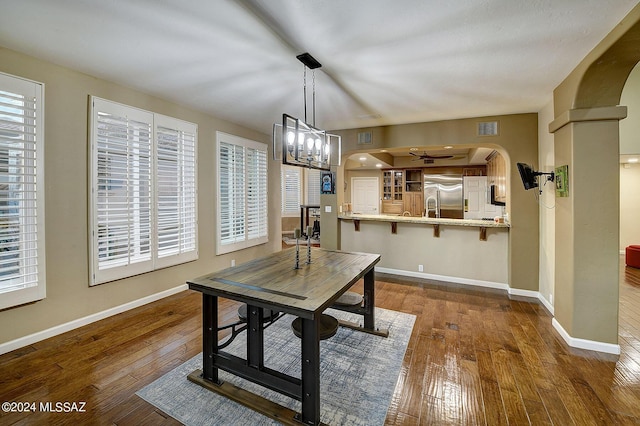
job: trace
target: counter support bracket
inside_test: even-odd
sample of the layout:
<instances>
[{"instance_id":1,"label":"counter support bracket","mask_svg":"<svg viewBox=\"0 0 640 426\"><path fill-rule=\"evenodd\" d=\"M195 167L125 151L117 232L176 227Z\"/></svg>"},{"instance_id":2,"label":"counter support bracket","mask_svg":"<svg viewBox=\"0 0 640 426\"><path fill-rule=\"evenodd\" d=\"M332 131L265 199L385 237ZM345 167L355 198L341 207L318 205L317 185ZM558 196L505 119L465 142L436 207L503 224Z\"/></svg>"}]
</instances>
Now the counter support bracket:
<instances>
[{"instance_id":1,"label":"counter support bracket","mask_svg":"<svg viewBox=\"0 0 640 426\"><path fill-rule=\"evenodd\" d=\"M439 238L440 236L440 225L438 224L434 224L433 227L433 237L435 238Z\"/></svg>"},{"instance_id":2,"label":"counter support bracket","mask_svg":"<svg viewBox=\"0 0 640 426\"><path fill-rule=\"evenodd\" d=\"M391 222L391 233L393 234L397 234L397 222Z\"/></svg>"},{"instance_id":3,"label":"counter support bracket","mask_svg":"<svg viewBox=\"0 0 640 426\"><path fill-rule=\"evenodd\" d=\"M360 231L360 221L356 219L353 220L355 231L358 232Z\"/></svg>"},{"instance_id":4,"label":"counter support bracket","mask_svg":"<svg viewBox=\"0 0 640 426\"><path fill-rule=\"evenodd\" d=\"M479 240L482 241L486 241L487 239L487 228L485 227L480 227L479 232Z\"/></svg>"}]
</instances>

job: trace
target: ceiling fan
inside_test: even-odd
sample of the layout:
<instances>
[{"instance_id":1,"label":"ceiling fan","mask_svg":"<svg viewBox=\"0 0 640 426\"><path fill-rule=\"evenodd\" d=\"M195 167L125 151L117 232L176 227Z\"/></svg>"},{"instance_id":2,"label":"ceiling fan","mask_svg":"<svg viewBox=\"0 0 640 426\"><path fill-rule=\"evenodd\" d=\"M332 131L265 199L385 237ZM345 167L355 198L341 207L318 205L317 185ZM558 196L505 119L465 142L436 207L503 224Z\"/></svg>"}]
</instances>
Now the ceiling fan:
<instances>
[{"instance_id":1,"label":"ceiling fan","mask_svg":"<svg viewBox=\"0 0 640 426\"><path fill-rule=\"evenodd\" d=\"M409 154L415 157L417 157L411 161L423 160L434 159L449 159L454 157L454 155L432 155L428 154L426 151L422 154L418 154L411 152L409 152Z\"/></svg>"},{"instance_id":2,"label":"ceiling fan","mask_svg":"<svg viewBox=\"0 0 640 426\"><path fill-rule=\"evenodd\" d=\"M464 156L458 155L434 155L428 154L426 151L422 154L418 154L411 152L408 153L415 157L412 161L424 160L424 164L434 164L435 160L444 159L455 159L464 158Z\"/></svg>"},{"instance_id":3,"label":"ceiling fan","mask_svg":"<svg viewBox=\"0 0 640 426\"><path fill-rule=\"evenodd\" d=\"M424 164L432 164L437 160L443 160L449 158L453 158L457 156L453 155L433 155L427 154L426 150L423 154L417 154L412 152L408 153L412 155L415 157L417 157L410 161L413 161L424 160Z\"/></svg>"}]
</instances>

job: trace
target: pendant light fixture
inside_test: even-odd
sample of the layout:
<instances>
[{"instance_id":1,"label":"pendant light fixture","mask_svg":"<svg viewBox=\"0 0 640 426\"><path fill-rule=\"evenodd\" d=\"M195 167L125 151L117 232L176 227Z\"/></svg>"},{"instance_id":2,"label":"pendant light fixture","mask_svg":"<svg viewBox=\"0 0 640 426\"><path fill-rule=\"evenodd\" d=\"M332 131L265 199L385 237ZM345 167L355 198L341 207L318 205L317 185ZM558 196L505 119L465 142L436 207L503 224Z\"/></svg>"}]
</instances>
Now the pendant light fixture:
<instances>
[{"instance_id":1,"label":"pendant light fixture","mask_svg":"<svg viewBox=\"0 0 640 426\"><path fill-rule=\"evenodd\" d=\"M282 117L282 124L274 124L273 136L274 157L276 161L281 154L282 164L330 171L332 165L339 165L341 153L341 140L340 136L330 134L323 130L316 127L315 122L315 69L320 68L321 64L307 52L295 57L304 64L303 85L304 107L304 121L285 113ZM307 117L307 68L312 71L312 122L310 125Z\"/></svg>"}]
</instances>

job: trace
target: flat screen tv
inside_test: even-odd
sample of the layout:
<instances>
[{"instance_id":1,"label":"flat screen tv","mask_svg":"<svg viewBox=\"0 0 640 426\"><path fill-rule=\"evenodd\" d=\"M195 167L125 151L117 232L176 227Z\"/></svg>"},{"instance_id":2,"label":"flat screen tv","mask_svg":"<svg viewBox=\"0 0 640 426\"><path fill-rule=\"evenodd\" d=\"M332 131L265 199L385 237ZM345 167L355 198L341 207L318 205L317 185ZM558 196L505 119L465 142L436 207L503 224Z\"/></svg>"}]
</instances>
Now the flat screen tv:
<instances>
[{"instance_id":1,"label":"flat screen tv","mask_svg":"<svg viewBox=\"0 0 640 426\"><path fill-rule=\"evenodd\" d=\"M517 163L517 165L521 178L523 184L526 191L527 190L532 189L538 187L538 184L536 178L537 174L532 168L532 167L524 163Z\"/></svg>"}]
</instances>

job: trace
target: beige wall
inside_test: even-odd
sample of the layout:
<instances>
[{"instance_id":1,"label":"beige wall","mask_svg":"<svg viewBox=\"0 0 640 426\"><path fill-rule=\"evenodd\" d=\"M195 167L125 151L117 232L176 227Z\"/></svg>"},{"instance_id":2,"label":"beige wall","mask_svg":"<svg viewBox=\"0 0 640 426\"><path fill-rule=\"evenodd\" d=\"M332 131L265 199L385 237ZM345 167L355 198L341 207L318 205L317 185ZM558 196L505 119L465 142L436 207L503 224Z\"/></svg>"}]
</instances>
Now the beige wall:
<instances>
[{"instance_id":1,"label":"beige wall","mask_svg":"<svg viewBox=\"0 0 640 426\"><path fill-rule=\"evenodd\" d=\"M391 234L391 222L360 220L360 231L355 231L353 220L341 220L342 249L349 251L367 251L380 254L381 259L377 267L397 270L420 277L481 285L506 286L508 279L508 228L486 228L487 240L482 242L479 238L479 227L440 225L440 238L433 237L433 227L425 224L405 223L401 222L397 223L397 234ZM423 271L419 271L419 265L423 265Z\"/></svg>"},{"instance_id":2,"label":"beige wall","mask_svg":"<svg viewBox=\"0 0 640 426\"><path fill-rule=\"evenodd\" d=\"M625 105L628 109L628 114L626 119L620 121L620 154L640 154L640 66L635 66L628 78L623 89L620 100L620 105Z\"/></svg>"},{"instance_id":3,"label":"beige wall","mask_svg":"<svg viewBox=\"0 0 640 426\"><path fill-rule=\"evenodd\" d=\"M556 203L554 190L545 189L540 197L539 211L540 217L539 293L546 302L547 306L553 307L555 280L555 207ZM553 134L549 133L548 125L553 119L553 104L551 98L549 102L539 113L539 130L538 163L541 170L552 171L555 167Z\"/></svg>"},{"instance_id":4,"label":"beige wall","mask_svg":"<svg viewBox=\"0 0 640 426\"><path fill-rule=\"evenodd\" d=\"M514 288L533 291L538 291L538 270L539 222L538 207L533 193L522 188L515 162L525 162L537 167L538 159L538 114L532 113L444 121L387 126L374 128L335 131L342 136L343 150L343 159L356 152L380 150L384 148L407 147L427 147L431 146L456 145L473 148L479 146L491 147L500 151L507 163L509 172L507 178L507 211L510 216L511 226L509 234L509 251L508 255L509 273L508 284ZM498 120L500 124L499 136L476 136L477 122ZM363 149L357 145L357 133L364 130L372 131L372 144ZM338 186L337 202L342 203L346 197L344 191ZM345 182L344 166L338 169L338 182Z\"/></svg>"},{"instance_id":5,"label":"beige wall","mask_svg":"<svg viewBox=\"0 0 640 426\"><path fill-rule=\"evenodd\" d=\"M640 244L640 206L640 164L629 164L626 169L622 164L620 170L620 240L619 245L621 252L630 244ZM626 81L621 97L620 104L627 106L628 110L627 118L620 121L620 154L634 154L640 156L640 66L636 65Z\"/></svg>"},{"instance_id":6,"label":"beige wall","mask_svg":"<svg viewBox=\"0 0 640 426\"><path fill-rule=\"evenodd\" d=\"M622 164L620 168L620 250L624 252L624 249L629 245L640 245L640 214L640 164L629 164L626 169Z\"/></svg>"},{"instance_id":7,"label":"beige wall","mask_svg":"<svg viewBox=\"0 0 640 426\"><path fill-rule=\"evenodd\" d=\"M215 134L218 130L266 143L270 142L270 137L160 99L84 74L11 51L0 48L0 71L45 83L45 206L47 277L47 297L42 301L0 312L0 344L115 307L184 284L186 280L230 265L232 259L241 264L256 255L280 249L280 169L277 163L269 162L269 244L222 256L215 256L215 220L216 202L213 191L215 184ZM87 131L88 95L94 95L107 99L185 120L198 123L199 260L185 264L89 288L88 281L88 266Z\"/></svg>"}]
</instances>

